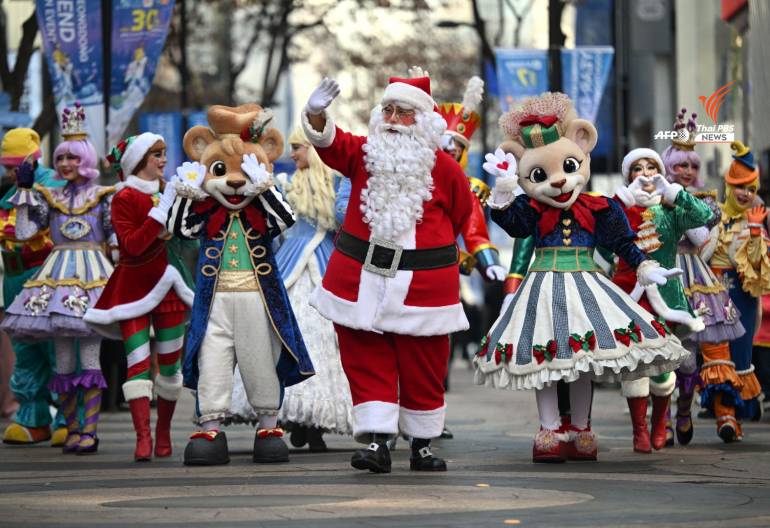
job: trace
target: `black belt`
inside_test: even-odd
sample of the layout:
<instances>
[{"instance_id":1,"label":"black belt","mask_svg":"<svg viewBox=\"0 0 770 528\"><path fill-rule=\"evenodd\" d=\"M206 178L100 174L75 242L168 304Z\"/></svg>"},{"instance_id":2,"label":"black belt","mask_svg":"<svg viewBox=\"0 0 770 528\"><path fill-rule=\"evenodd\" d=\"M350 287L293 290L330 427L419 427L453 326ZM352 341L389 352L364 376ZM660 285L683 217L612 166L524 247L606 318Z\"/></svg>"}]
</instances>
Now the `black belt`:
<instances>
[{"instance_id":1,"label":"black belt","mask_svg":"<svg viewBox=\"0 0 770 528\"><path fill-rule=\"evenodd\" d=\"M397 270L425 270L441 268L456 265L458 261L458 250L455 244L435 248L406 250L391 242L375 238L366 241L341 230L335 242L336 248L342 253L362 263L367 271L389 277L394 277Z\"/></svg>"}]
</instances>

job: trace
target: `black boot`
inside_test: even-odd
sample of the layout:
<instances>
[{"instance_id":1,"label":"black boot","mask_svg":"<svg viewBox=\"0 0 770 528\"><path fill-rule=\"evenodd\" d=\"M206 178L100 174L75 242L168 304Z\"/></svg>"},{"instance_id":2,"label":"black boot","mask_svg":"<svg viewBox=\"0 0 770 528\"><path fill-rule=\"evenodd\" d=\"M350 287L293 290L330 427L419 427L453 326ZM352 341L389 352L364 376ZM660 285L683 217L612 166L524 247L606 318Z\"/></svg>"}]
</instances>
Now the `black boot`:
<instances>
[{"instance_id":1,"label":"black boot","mask_svg":"<svg viewBox=\"0 0 770 528\"><path fill-rule=\"evenodd\" d=\"M439 438L444 439L453 439L454 437L453 433L445 426L444 427L439 437Z\"/></svg>"},{"instance_id":2,"label":"black boot","mask_svg":"<svg viewBox=\"0 0 770 528\"><path fill-rule=\"evenodd\" d=\"M418 471L447 471L446 462L442 459L434 456L430 449L430 440L426 439L412 438L411 445L410 469Z\"/></svg>"},{"instance_id":3,"label":"black boot","mask_svg":"<svg viewBox=\"0 0 770 528\"><path fill-rule=\"evenodd\" d=\"M290 441L293 447L300 448L304 446L307 442L307 429L305 426L295 423L290 422L286 425L285 429L290 431Z\"/></svg>"},{"instance_id":4,"label":"black boot","mask_svg":"<svg viewBox=\"0 0 770 528\"><path fill-rule=\"evenodd\" d=\"M323 430L319 428L315 427L311 427L307 429L307 440L309 451L314 453L325 452L328 450L327 446L323 438Z\"/></svg>"},{"instance_id":5,"label":"black boot","mask_svg":"<svg viewBox=\"0 0 770 528\"><path fill-rule=\"evenodd\" d=\"M355 452L351 459L351 466L360 470L368 470L374 473L391 473L391 461L389 449L386 444L388 439L388 435L380 434L372 434L372 441L366 449L360 449Z\"/></svg>"}]
</instances>

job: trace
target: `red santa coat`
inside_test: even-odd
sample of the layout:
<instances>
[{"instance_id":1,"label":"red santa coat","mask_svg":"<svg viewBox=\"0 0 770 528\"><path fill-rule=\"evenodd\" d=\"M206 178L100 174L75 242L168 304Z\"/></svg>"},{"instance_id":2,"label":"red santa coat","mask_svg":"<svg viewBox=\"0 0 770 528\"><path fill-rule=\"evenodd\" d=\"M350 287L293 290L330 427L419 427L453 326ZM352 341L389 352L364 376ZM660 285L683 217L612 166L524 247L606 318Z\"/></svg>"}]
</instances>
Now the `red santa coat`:
<instances>
[{"instance_id":1,"label":"red santa coat","mask_svg":"<svg viewBox=\"0 0 770 528\"><path fill-rule=\"evenodd\" d=\"M152 312L173 291L187 307L192 306L193 292L186 285L180 273L168 263L165 240L157 237L165 230L165 226L147 214L154 206L152 195L158 190L157 182L147 182L130 175L122 189L115 194L112 200L111 219L119 244L120 259L96 304L85 313L84 321L105 336L115 339L121 339L119 323Z\"/></svg>"},{"instance_id":2,"label":"red santa coat","mask_svg":"<svg viewBox=\"0 0 770 528\"><path fill-rule=\"evenodd\" d=\"M362 263L336 250L332 254L321 286L315 291L311 304L325 317L341 325L356 329L419 336L443 335L467 329L469 325L460 302L458 265L454 265L432 270L398 271L392 279L362 269ZM425 202L422 221L394 241L405 249L426 249L456 244L456 239L470 215L475 197L470 190L464 172L452 157L437 148L435 164L432 173L434 187L431 200ZM322 133L313 131L304 115L306 133L325 164L351 179L350 200L342 229L363 240L369 240L372 233L361 212L361 192L368 180L362 147L367 138L346 133L334 126L329 118Z\"/></svg>"}]
</instances>

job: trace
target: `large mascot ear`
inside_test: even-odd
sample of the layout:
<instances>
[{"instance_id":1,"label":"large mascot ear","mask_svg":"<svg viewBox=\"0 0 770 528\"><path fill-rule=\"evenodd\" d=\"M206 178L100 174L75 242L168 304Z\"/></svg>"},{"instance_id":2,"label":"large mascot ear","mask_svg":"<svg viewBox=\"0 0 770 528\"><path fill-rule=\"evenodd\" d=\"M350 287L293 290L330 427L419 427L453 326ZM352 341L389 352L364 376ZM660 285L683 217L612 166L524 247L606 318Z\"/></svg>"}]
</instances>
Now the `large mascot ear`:
<instances>
[{"instance_id":1,"label":"large mascot ear","mask_svg":"<svg viewBox=\"0 0 770 528\"><path fill-rule=\"evenodd\" d=\"M593 150L596 145L598 138L598 134L596 128L589 121L582 119L575 119L570 122L564 135L566 137L578 145L584 153L588 154Z\"/></svg>"},{"instance_id":2,"label":"large mascot ear","mask_svg":"<svg viewBox=\"0 0 770 528\"><path fill-rule=\"evenodd\" d=\"M186 132L183 141L183 147L185 152L190 159L194 161L200 161L204 151L209 144L213 143L216 139L213 132L209 128L202 126L195 126Z\"/></svg>"},{"instance_id":3,"label":"large mascot ear","mask_svg":"<svg viewBox=\"0 0 770 528\"><path fill-rule=\"evenodd\" d=\"M283 152L284 146L284 141L280 132L274 128L269 128L263 132L258 142L265 152L268 158L271 162L279 158Z\"/></svg>"},{"instance_id":4,"label":"large mascot ear","mask_svg":"<svg viewBox=\"0 0 770 528\"><path fill-rule=\"evenodd\" d=\"M504 152L508 153L512 153L517 160L520 161L525 151L525 147L517 142L510 140L502 143L500 147Z\"/></svg>"}]
</instances>

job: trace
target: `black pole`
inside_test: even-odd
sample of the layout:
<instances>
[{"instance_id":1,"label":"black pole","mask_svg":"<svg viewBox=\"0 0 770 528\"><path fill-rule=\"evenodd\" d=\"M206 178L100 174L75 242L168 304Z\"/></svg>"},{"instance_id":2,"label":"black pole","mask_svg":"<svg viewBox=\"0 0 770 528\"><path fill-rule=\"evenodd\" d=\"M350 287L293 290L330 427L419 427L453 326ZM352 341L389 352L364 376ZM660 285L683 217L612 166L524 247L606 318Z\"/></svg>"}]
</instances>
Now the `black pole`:
<instances>
[{"instance_id":1,"label":"black pole","mask_svg":"<svg viewBox=\"0 0 770 528\"><path fill-rule=\"evenodd\" d=\"M111 85L111 45L112 23L112 0L102 0L102 36L103 60L104 98L105 120L105 150L108 151L112 147L106 143L106 126L109 122L109 109L110 105L109 97Z\"/></svg>"},{"instance_id":2,"label":"black pole","mask_svg":"<svg viewBox=\"0 0 770 528\"><path fill-rule=\"evenodd\" d=\"M181 55L180 66L181 90L181 105L184 116L189 104L188 97L188 85L189 77L187 57L187 12L185 0L179 0L180 12L180 39L179 37Z\"/></svg>"},{"instance_id":3,"label":"black pole","mask_svg":"<svg viewBox=\"0 0 770 528\"><path fill-rule=\"evenodd\" d=\"M548 50L549 74L549 85L551 91L562 91L562 85L561 51L566 41L566 35L562 32L561 27L562 14L564 6L563 0L549 0L549 46Z\"/></svg>"}]
</instances>

